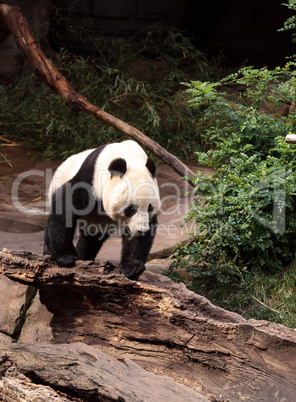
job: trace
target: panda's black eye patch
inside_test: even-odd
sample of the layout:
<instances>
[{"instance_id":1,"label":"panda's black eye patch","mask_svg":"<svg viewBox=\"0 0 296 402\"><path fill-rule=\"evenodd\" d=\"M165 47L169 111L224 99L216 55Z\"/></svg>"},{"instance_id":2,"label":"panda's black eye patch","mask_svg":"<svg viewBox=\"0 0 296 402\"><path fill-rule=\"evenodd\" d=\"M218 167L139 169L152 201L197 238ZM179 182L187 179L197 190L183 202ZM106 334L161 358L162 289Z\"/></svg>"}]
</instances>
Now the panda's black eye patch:
<instances>
[{"instance_id":1,"label":"panda's black eye patch","mask_svg":"<svg viewBox=\"0 0 296 402\"><path fill-rule=\"evenodd\" d=\"M125 216L127 217L131 217L136 214L138 210L138 206L134 204L132 204L128 206L124 211Z\"/></svg>"},{"instance_id":2,"label":"panda's black eye patch","mask_svg":"<svg viewBox=\"0 0 296 402\"><path fill-rule=\"evenodd\" d=\"M149 204L148 209L148 214L152 214L153 210L153 208L151 204Z\"/></svg>"}]
</instances>

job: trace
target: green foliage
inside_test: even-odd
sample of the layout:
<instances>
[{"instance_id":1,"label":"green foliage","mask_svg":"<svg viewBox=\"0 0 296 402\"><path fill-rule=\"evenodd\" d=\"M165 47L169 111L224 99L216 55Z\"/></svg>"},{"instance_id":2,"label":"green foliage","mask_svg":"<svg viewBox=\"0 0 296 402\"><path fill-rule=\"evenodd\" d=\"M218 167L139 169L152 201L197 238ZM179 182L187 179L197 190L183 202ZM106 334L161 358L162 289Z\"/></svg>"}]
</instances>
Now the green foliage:
<instances>
[{"instance_id":1,"label":"green foliage","mask_svg":"<svg viewBox=\"0 0 296 402\"><path fill-rule=\"evenodd\" d=\"M85 96L89 101L119 118L138 128L173 153L181 157L188 157L200 142L200 136L197 124L198 111L187 106L188 95L182 92L179 82L187 78L188 74L200 77L209 78L208 72L210 68L203 54L195 49L189 39L174 29L167 29L156 26L144 31L129 39L110 38L99 35L92 35L84 29L88 25L81 24L83 32L78 31L78 25L73 32L87 42L93 53L88 56L71 54L62 49L53 62L74 88ZM32 75L23 78L13 85L6 87L0 87L1 94L0 105L0 135L9 135L26 142L26 146L42 151L45 158L63 158L87 148L96 147L103 143L120 139L124 136L112 128L81 112L77 113L68 108L60 98L52 93Z\"/></svg>"},{"instance_id":2,"label":"green foliage","mask_svg":"<svg viewBox=\"0 0 296 402\"><path fill-rule=\"evenodd\" d=\"M294 15L293 15L287 19L284 23L284 26L280 29L278 30L281 31L294 30L296 27L296 16ZM294 0L288 0L288 3L283 3L283 5L287 7L289 10L296 11L296 1ZM293 42L295 42L296 40L296 34L292 34Z\"/></svg>"},{"instance_id":3,"label":"green foliage","mask_svg":"<svg viewBox=\"0 0 296 402\"><path fill-rule=\"evenodd\" d=\"M194 263L194 267L200 267L204 270L210 271L219 269L219 275L224 271L238 272L246 268L263 268L273 271L290 262L294 256L296 219L295 213L296 179L295 167L296 159L293 153L289 153L290 161L285 150L286 144L282 144L282 138L278 137L277 148L278 156L268 156L263 160L257 154L250 156L242 150L235 155L235 149L227 164L223 165L215 175L211 177L198 176L195 181L197 188L198 199L190 211L187 219L195 219L199 226L199 231L195 236L195 242L182 248L189 256L185 263ZM207 164L211 163L211 155L201 160ZM225 151L229 153L228 146ZM281 158L284 153L286 158Z\"/></svg>"},{"instance_id":4,"label":"green foliage","mask_svg":"<svg viewBox=\"0 0 296 402\"><path fill-rule=\"evenodd\" d=\"M236 312L243 316L247 319L251 318L267 320L279 323L292 328L296 328L296 284L295 280L296 272L296 264L293 264L287 268L283 268L273 275L260 269L252 272L245 271L232 278L232 281L227 284L215 283L203 279L195 278L188 286L192 290L198 292L211 300L215 304L226 309ZM176 280L176 273L173 272L172 280ZM177 282L182 280L178 277Z\"/></svg>"},{"instance_id":5,"label":"green foliage","mask_svg":"<svg viewBox=\"0 0 296 402\"><path fill-rule=\"evenodd\" d=\"M215 296L220 299L220 303L223 307L242 314L247 318L265 319L282 324L289 327L295 328L296 324L296 283L295 281L296 267L295 263L287 268L282 268L276 273L272 275L266 272L258 270L254 272L245 274L243 280L240 281L239 286L234 286L231 291L231 296L224 294L224 300L222 301L221 294Z\"/></svg>"},{"instance_id":6,"label":"green foliage","mask_svg":"<svg viewBox=\"0 0 296 402\"><path fill-rule=\"evenodd\" d=\"M214 168L216 173L211 176L197 175L195 179L195 201L188 214L187 221L194 221L198 228L187 245L180 246L176 252L173 267L186 267L189 272L193 273L195 285L203 289L217 301L218 294L228 295L242 288L251 271L261 275L278 272L295 259L296 217L296 157L295 146L287 144L284 139L285 135L294 128L294 116L283 116L278 112L283 103L295 99L294 63L290 63L283 68L271 71L265 69L244 68L216 83L195 81L190 84L187 91L191 96L190 105L203 110L204 141L211 145L207 152L197 152L198 161ZM234 91L238 86L240 90Z\"/></svg>"},{"instance_id":7,"label":"green foliage","mask_svg":"<svg viewBox=\"0 0 296 402\"><path fill-rule=\"evenodd\" d=\"M296 27L296 17L295 13L296 9L296 1L294 0L288 0L288 2L287 3L283 3L281 4L287 7L287 8L293 12L294 12L294 15L293 15L287 19L284 23L284 26L278 30L279 32L284 31L295 31ZM292 42L296 42L296 32L292 33ZM291 58L295 59L295 55L291 56L287 58Z\"/></svg>"}]
</instances>

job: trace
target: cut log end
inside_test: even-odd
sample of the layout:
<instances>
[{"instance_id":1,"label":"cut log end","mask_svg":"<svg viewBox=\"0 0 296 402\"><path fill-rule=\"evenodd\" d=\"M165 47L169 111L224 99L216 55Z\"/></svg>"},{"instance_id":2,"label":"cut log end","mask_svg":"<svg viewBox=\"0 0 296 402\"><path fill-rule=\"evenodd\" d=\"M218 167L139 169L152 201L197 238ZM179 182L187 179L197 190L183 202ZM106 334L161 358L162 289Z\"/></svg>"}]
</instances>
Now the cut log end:
<instances>
[{"instance_id":1,"label":"cut log end","mask_svg":"<svg viewBox=\"0 0 296 402\"><path fill-rule=\"evenodd\" d=\"M296 144L296 134L288 134L285 138L285 140L287 143Z\"/></svg>"}]
</instances>

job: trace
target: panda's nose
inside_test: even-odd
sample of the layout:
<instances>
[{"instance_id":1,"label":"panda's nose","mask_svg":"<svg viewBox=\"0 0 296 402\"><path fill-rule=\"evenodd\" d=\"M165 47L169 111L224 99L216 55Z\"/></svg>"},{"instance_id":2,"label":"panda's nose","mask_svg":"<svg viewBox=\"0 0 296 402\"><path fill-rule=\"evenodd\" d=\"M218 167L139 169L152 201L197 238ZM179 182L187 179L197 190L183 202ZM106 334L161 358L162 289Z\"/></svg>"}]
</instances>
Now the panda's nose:
<instances>
[{"instance_id":1,"label":"panda's nose","mask_svg":"<svg viewBox=\"0 0 296 402\"><path fill-rule=\"evenodd\" d=\"M149 231L149 227L147 230L137 230L138 235L144 235Z\"/></svg>"}]
</instances>

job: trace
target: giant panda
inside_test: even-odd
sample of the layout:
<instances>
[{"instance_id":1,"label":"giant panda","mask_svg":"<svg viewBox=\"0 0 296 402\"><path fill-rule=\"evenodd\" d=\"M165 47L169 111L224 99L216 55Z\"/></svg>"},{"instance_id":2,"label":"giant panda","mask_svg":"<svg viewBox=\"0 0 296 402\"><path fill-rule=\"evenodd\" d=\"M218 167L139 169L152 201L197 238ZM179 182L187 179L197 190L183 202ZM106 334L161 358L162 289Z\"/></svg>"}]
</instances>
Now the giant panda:
<instances>
[{"instance_id":1,"label":"giant panda","mask_svg":"<svg viewBox=\"0 0 296 402\"><path fill-rule=\"evenodd\" d=\"M87 150L72 156L62 163L55 173L49 188L49 196L50 210L45 232L44 254L50 254L55 261L61 266L68 267L75 265L75 260L94 260L104 242L110 235L109 227L114 229L114 225L121 229L122 241L121 262L120 267L125 276L131 279L136 278L145 270L145 264L155 236L157 224L157 215L160 209L160 201L159 190L155 175L155 165L153 161L136 142L129 140L122 142L103 145L96 149ZM76 227L80 233L76 247L74 247L73 240Z\"/></svg>"}]
</instances>

